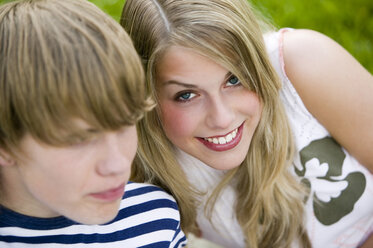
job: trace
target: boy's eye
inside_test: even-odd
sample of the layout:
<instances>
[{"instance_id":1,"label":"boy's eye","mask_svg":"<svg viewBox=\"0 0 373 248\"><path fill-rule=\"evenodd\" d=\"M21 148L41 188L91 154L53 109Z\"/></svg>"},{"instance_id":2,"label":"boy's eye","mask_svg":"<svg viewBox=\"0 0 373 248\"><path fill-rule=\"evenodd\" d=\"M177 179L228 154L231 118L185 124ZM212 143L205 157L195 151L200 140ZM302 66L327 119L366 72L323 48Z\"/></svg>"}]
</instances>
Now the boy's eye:
<instances>
[{"instance_id":1,"label":"boy's eye","mask_svg":"<svg viewBox=\"0 0 373 248\"><path fill-rule=\"evenodd\" d=\"M81 137L74 137L72 143L74 145L79 145L86 144L93 140L94 138L91 136L83 136Z\"/></svg>"},{"instance_id":2,"label":"boy's eye","mask_svg":"<svg viewBox=\"0 0 373 248\"><path fill-rule=\"evenodd\" d=\"M93 142L99 138L101 133L97 130L95 129L86 129L88 130L84 130L83 133L78 134L80 135L72 135L70 138L72 146L73 145L77 146L91 143L92 142Z\"/></svg>"},{"instance_id":3,"label":"boy's eye","mask_svg":"<svg viewBox=\"0 0 373 248\"><path fill-rule=\"evenodd\" d=\"M183 102L188 101L195 97L196 95L195 93L189 92L183 92L179 93L176 97L176 100L179 101Z\"/></svg>"},{"instance_id":4,"label":"boy's eye","mask_svg":"<svg viewBox=\"0 0 373 248\"><path fill-rule=\"evenodd\" d=\"M239 85L240 83L239 79L235 76L233 74L228 80L226 84L228 85L226 86L232 86Z\"/></svg>"}]
</instances>

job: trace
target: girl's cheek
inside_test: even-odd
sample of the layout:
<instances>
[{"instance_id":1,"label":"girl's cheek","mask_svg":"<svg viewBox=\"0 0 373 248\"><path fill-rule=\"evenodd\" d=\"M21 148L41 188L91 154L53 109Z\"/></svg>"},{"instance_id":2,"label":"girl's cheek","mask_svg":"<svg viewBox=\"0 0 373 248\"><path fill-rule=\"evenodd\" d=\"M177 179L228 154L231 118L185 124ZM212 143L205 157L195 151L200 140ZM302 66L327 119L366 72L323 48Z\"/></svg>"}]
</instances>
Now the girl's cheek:
<instances>
[{"instance_id":1,"label":"girl's cheek","mask_svg":"<svg viewBox=\"0 0 373 248\"><path fill-rule=\"evenodd\" d=\"M171 137L177 138L176 137L192 135L194 128L195 124L196 116L193 117L194 114L188 109L182 109L181 107L175 106L176 104L165 103L161 105L161 111L163 126L167 136L172 139Z\"/></svg>"}]
</instances>

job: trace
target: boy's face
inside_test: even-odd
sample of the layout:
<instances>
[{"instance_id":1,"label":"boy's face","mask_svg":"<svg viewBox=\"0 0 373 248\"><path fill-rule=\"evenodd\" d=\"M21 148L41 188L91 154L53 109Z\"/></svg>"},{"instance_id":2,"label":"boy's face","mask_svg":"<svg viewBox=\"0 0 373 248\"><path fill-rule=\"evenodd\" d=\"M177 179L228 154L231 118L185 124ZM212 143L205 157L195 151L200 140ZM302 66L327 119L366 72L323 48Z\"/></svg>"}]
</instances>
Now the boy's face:
<instances>
[{"instance_id":1,"label":"boy's face","mask_svg":"<svg viewBox=\"0 0 373 248\"><path fill-rule=\"evenodd\" d=\"M52 217L61 215L78 222L86 224L98 224L105 223L113 219L117 214L125 185L129 179L131 164L135 155L137 146L136 126L129 126L115 132L98 133L94 139L71 146L59 148L39 143L30 136L26 136L21 143L21 148L24 154L20 161L13 165L3 167L3 177L6 181L5 193L2 197L7 207L24 214L40 217Z\"/></svg>"}]
</instances>

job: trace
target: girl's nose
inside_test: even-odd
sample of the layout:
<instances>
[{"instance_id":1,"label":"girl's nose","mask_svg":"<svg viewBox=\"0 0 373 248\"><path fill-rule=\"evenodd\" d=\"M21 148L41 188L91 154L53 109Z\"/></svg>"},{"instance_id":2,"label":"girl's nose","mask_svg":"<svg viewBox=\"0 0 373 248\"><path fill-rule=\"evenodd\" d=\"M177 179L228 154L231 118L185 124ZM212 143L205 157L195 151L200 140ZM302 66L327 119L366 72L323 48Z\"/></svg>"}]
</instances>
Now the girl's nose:
<instances>
[{"instance_id":1,"label":"girl's nose","mask_svg":"<svg viewBox=\"0 0 373 248\"><path fill-rule=\"evenodd\" d=\"M223 99L220 95L219 97L213 98L209 103L206 110L207 113L206 118L206 123L209 128L218 129L225 129L230 128L235 118L235 112L233 108L232 108L228 99Z\"/></svg>"}]
</instances>

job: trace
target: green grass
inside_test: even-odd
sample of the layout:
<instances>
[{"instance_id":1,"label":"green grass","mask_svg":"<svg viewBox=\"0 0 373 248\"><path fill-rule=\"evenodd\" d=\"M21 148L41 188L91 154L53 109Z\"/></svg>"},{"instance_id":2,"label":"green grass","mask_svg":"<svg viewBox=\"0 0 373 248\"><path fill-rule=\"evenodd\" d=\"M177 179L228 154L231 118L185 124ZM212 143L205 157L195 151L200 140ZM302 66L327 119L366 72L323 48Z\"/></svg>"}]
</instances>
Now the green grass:
<instances>
[{"instance_id":1,"label":"green grass","mask_svg":"<svg viewBox=\"0 0 373 248\"><path fill-rule=\"evenodd\" d=\"M335 40L351 53L359 62L373 74L373 0L310 0L306 1L296 0L250 0L254 6L277 27L283 27L304 28L316 30L327 35ZM118 21L125 0L89 0L91 1ZM0 0L0 3L6 1Z\"/></svg>"},{"instance_id":2,"label":"green grass","mask_svg":"<svg viewBox=\"0 0 373 248\"><path fill-rule=\"evenodd\" d=\"M251 0L256 7L258 9L278 27L283 27L304 28L316 30L329 36L335 40L351 53L363 66L373 73L373 0L309 0L307 1L293 0L280 1L276 0Z\"/></svg>"},{"instance_id":3,"label":"green grass","mask_svg":"<svg viewBox=\"0 0 373 248\"><path fill-rule=\"evenodd\" d=\"M125 0L88 0L91 2L95 4L107 13L112 16L115 20L119 21L121 13Z\"/></svg>"}]
</instances>

